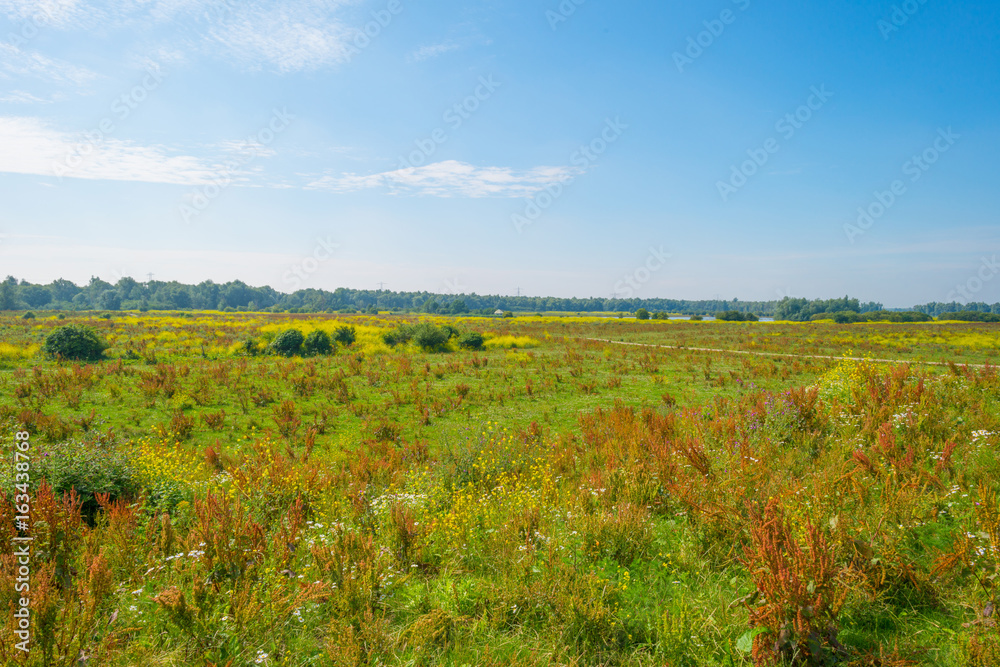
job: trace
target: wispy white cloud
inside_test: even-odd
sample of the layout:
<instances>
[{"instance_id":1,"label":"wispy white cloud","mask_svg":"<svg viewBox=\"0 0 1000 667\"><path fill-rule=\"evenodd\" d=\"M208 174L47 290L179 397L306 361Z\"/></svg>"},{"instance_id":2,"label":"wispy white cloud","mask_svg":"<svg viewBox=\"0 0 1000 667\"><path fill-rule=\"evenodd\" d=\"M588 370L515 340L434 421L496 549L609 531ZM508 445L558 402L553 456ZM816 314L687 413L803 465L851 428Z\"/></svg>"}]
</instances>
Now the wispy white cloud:
<instances>
[{"instance_id":1,"label":"wispy white cloud","mask_svg":"<svg viewBox=\"0 0 1000 667\"><path fill-rule=\"evenodd\" d=\"M25 91L15 90L8 93L0 94L0 103L19 104L42 103L49 103L52 101L50 100L43 99Z\"/></svg>"},{"instance_id":2,"label":"wispy white cloud","mask_svg":"<svg viewBox=\"0 0 1000 667\"><path fill-rule=\"evenodd\" d=\"M85 68L63 61L46 57L38 53L23 50L14 44L6 43L0 43L0 80L21 79L38 79L52 83L67 84L78 86L87 83L96 78L97 74Z\"/></svg>"},{"instance_id":3,"label":"wispy white cloud","mask_svg":"<svg viewBox=\"0 0 1000 667\"><path fill-rule=\"evenodd\" d=\"M296 3L267 9L253 5L211 28L208 36L221 48L226 57L252 69L271 69L282 73L304 70L312 70L345 62L351 54L350 42L357 32L336 19L331 18L323 6L309 3Z\"/></svg>"},{"instance_id":4,"label":"wispy white cloud","mask_svg":"<svg viewBox=\"0 0 1000 667\"><path fill-rule=\"evenodd\" d=\"M352 50L351 45L361 27L347 24L340 10L358 0L292 0L282 3L247 0L119 0L107 3L88 3L83 0L0 0L0 13L22 24L33 24L33 29L49 28L66 31L97 30L103 33L125 30L159 39L156 30L159 26L169 26L172 34L160 49L170 51L176 60L186 60L185 51L194 51L204 56L219 57L251 70L268 70L282 73L313 70L346 62ZM7 63L9 54L0 54L0 62Z\"/></svg>"},{"instance_id":5,"label":"wispy white cloud","mask_svg":"<svg viewBox=\"0 0 1000 667\"><path fill-rule=\"evenodd\" d=\"M486 197L518 197L529 196L552 184L565 181L579 174L579 170L568 167L542 166L524 170L518 170L505 167L479 167L463 162L449 160L418 167L408 168L368 175L359 175L351 173L335 175L329 174L308 184L306 188L345 192L377 188L385 188L395 193L449 197L481 198Z\"/></svg>"},{"instance_id":6,"label":"wispy white cloud","mask_svg":"<svg viewBox=\"0 0 1000 667\"><path fill-rule=\"evenodd\" d=\"M39 29L48 26L59 28L89 29L106 17L105 11L78 0L0 0L0 11L12 20L30 24Z\"/></svg>"},{"instance_id":7,"label":"wispy white cloud","mask_svg":"<svg viewBox=\"0 0 1000 667\"><path fill-rule=\"evenodd\" d=\"M79 178L83 179L129 181L190 185L208 182L217 174L211 164L204 159L182 154L163 146L143 145L110 137L88 138L54 129L38 119L27 117L0 117L0 172Z\"/></svg>"},{"instance_id":8,"label":"wispy white cloud","mask_svg":"<svg viewBox=\"0 0 1000 667\"><path fill-rule=\"evenodd\" d=\"M427 45L421 47L409 55L408 59L413 62L418 62L439 56L439 55L462 48L461 44L455 41L448 41L437 44Z\"/></svg>"}]
</instances>

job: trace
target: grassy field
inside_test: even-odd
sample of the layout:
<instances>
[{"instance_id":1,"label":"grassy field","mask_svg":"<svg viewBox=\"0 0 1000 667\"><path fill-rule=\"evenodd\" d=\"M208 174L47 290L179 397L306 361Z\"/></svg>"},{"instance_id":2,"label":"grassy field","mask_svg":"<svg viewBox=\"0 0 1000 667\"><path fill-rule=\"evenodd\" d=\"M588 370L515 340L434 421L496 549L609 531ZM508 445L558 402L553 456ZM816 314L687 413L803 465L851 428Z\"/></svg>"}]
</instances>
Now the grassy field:
<instances>
[{"instance_id":1,"label":"grassy field","mask_svg":"<svg viewBox=\"0 0 1000 667\"><path fill-rule=\"evenodd\" d=\"M439 351L386 343L383 335L418 320L399 316L114 313L110 318L76 314L33 319L0 317L0 420L3 424L1 610L0 660L11 665L656 665L999 665L1000 638L993 613L1000 549L1000 381L995 368L1000 326L969 324L724 323L575 317L421 318L432 324L485 335L482 349L461 349L455 336ZM93 326L109 344L104 360L89 365L47 360L40 351L47 334L69 323ZM336 331L353 326L354 340L325 355L284 357L266 351L285 329ZM17 556L9 546L17 536L32 536L30 653L16 649ZM15 436L29 433L31 525L20 533L15 527Z\"/></svg>"}]
</instances>

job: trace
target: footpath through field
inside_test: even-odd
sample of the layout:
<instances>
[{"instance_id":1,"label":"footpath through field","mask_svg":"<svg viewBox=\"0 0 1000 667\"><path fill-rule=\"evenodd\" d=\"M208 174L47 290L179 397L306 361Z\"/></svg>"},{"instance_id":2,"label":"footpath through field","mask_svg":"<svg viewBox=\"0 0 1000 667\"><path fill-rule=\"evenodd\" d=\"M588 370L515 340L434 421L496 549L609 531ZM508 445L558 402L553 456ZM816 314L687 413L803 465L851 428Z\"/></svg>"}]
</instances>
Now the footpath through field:
<instances>
[{"instance_id":1,"label":"footpath through field","mask_svg":"<svg viewBox=\"0 0 1000 667\"><path fill-rule=\"evenodd\" d=\"M917 364L947 366L953 362L888 359L826 355L813 355L773 352L741 350L731 350L711 348L679 346L645 343L618 341L607 339L581 337L577 339L623 345L641 346L665 349L730 354L741 354L745 355L817 359L866 361L880 363L907 364ZM990 364L963 364L954 365L975 368L987 368Z\"/></svg>"}]
</instances>

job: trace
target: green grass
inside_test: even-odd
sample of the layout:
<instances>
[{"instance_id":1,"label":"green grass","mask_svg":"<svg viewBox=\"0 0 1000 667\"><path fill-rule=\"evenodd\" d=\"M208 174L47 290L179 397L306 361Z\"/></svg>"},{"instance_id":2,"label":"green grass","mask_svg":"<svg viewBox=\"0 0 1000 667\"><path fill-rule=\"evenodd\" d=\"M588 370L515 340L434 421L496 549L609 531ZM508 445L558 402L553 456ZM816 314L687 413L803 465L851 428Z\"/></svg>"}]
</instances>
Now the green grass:
<instances>
[{"instance_id":1,"label":"green grass","mask_svg":"<svg viewBox=\"0 0 1000 667\"><path fill-rule=\"evenodd\" d=\"M775 555L765 541L807 545L807 524L817 525L832 571L790 566L817 590L815 629L832 622L849 654L831 661L859 665L988 665L1000 645L995 629L974 621L993 594L978 583L997 571L989 506L1000 478L1000 382L992 369L842 362L813 355L991 363L999 337L988 324L746 324L555 317L428 319L492 336L529 336L536 348L432 352L380 346L380 332L414 318L199 314L188 317L161 315L0 321L7 346L0 370L0 417L9 431L30 430L33 456L51 455L33 467L36 545L37 603L49 605L53 626L37 615L38 646L26 658L13 653L9 631L0 638L0 656L14 664L77 665L81 650L103 665L557 664L598 665L750 665L751 617L770 628L757 645L773 644L797 598L768 575ZM357 325L359 341L327 357L243 357L233 351L241 339L267 340L283 328ZM83 367L25 354L56 327L71 321L95 327L112 343L107 360ZM74 484L88 503L82 523L36 485L43 472L60 492ZM721 354L693 347L789 353L798 357ZM13 604L10 568L0 578L0 608ZM95 490L122 499L122 506L98 511ZM680 347L675 349L597 342L586 337ZM0 483L11 494L14 470L4 467ZM9 496L4 505L4 539L11 537ZM807 646L796 629L785 646Z\"/></svg>"}]
</instances>

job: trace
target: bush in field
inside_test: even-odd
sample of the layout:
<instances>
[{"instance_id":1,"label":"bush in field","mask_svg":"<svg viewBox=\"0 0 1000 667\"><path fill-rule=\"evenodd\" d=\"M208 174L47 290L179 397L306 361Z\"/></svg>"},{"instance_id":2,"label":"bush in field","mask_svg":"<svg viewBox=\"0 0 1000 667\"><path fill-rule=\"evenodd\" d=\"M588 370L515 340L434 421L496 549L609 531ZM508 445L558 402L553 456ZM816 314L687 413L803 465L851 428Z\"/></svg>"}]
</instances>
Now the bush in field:
<instances>
[{"instance_id":1,"label":"bush in field","mask_svg":"<svg viewBox=\"0 0 1000 667\"><path fill-rule=\"evenodd\" d=\"M246 337L239 342L239 352L247 356L255 356L261 352L260 348L256 340L252 337Z\"/></svg>"},{"instance_id":2,"label":"bush in field","mask_svg":"<svg viewBox=\"0 0 1000 667\"><path fill-rule=\"evenodd\" d=\"M450 338L450 332L443 328L427 323L422 323L413 328L413 340L423 351L438 351L442 350Z\"/></svg>"},{"instance_id":3,"label":"bush in field","mask_svg":"<svg viewBox=\"0 0 1000 667\"><path fill-rule=\"evenodd\" d=\"M132 465L123 453L93 444L69 441L52 445L49 451L39 452L32 464L32 480L46 479L58 497L75 489L82 502L82 514L91 519L99 506L94 494L109 493L111 500L121 497L128 497L138 492L140 487Z\"/></svg>"},{"instance_id":4,"label":"bush in field","mask_svg":"<svg viewBox=\"0 0 1000 667\"><path fill-rule=\"evenodd\" d=\"M643 308L639 308L635 313L636 319L641 320L646 320L650 319L650 314L647 309Z\"/></svg>"},{"instance_id":5,"label":"bush in field","mask_svg":"<svg viewBox=\"0 0 1000 667\"><path fill-rule=\"evenodd\" d=\"M733 310L726 311L720 311L715 314L715 319L719 321L749 321L754 322L758 321L758 317L751 313L743 313Z\"/></svg>"},{"instance_id":6,"label":"bush in field","mask_svg":"<svg viewBox=\"0 0 1000 667\"><path fill-rule=\"evenodd\" d=\"M43 347L45 353L53 357L70 360L97 361L103 356L104 351L108 346L92 328L76 325L68 325L57 329L46 337Z\"/></svg>"},{"instance_id":7,"label":"bush in field","mask_svg":"<svg viewBox=\"0 0 1000 667\"><path fill-rule=\"evenodd\" d=\"M333 347L330 335L326 332L322 330L314 330L305 337L303 344L303 350L308 355L326 355L332 352Z\"/></svg>"},{"instance_id":8,"label":"bush in field","mask_svg":"<svg viewBox=\"0 0 1000 667\"><path fill-rule=\"evenodd\" d=\"M355 342L356 338L356 332L354 326L341 326L336 329L333 339L338 343L346 347Z\"/></svg>"},{"instance_id":9,"label":"bush in field","mask_svg":"<svg viewBox=\"0 0 1000 667\"><path fill-rule=\"evenodd\" d=\"M453 326L446 324L439 327L447 333L449 341L453 337L459 336L459 330Z\"/></svg>"},{"instance_id":10,"label":"bush in field","mask_svg":"<svg viewBox=\"0 0 1000 667\"><path fill-rule=\"evenodd\" d=\"M413 327L403 324L383 334L382 338L385 343L391 347L395 347L397 345L404 344L410 340L413 336Z\"/></svg>"},{"instance_id":11,"label":"bush in field","mask_svg":"<svg viewBox=\"0 0 1000 667\"><path fill-rule=\"evenodd\" d=\"M837 323L855 323L864 319L859 314L852 311L840 311L833 314L832 319Z\"/></svg>"},{"instance_id":12,"label":"bush in field","mask_svg":"<svg viewBox=\"0 0 1000 667\"><path fill-rule=\"evenodd\" d=\"M280 333L271 343L269 347L272 352L285 356L291 356L300 353L305 339L302 333L296 329L289 329Z\"/></svg>"},{"instance_id":13,"label":"bush in field","mask_svg":"<svg viewBox=\"0 0 1000 667\"><path fill-rule=\"evenodd\" d=\"M467 332L459 337L458 342L459 346L464 349L479 350L483 348L484 342L483 334L476 332Z\"/></svg>"}]
</instances>

